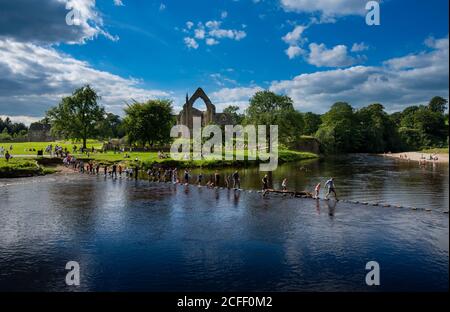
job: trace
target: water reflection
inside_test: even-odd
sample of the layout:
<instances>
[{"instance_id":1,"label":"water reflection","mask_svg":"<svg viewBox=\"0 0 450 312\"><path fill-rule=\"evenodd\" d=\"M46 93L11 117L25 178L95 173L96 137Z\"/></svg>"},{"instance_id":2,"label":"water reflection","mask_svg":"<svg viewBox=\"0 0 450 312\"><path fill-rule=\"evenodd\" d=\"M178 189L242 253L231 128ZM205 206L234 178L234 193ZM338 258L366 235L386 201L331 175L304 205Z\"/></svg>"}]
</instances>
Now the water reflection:
<instances>
[{"instance_id":1,"label":"water reflection","mask_svg":"<svg viewBox=\"0 0 450 312\"><path fill-rule=\"evenodd\" d=\"M111 179L102 177L73 175L2 181L0 188L0 290L50 290L71 291L64 283L66 261L79 261L82 268L82 285L75 290L130 290L153 291L176 290L236 290L342 291L347 290L372 291L364 282L366 261L377 260L383 268L383 282L379 290L448 290L448 216L436 209L432 212L358 205L341 202L293 198L289 196L263 196L256 192L150 182L146 180ZM394 194L386 188L405 180L406 185L396 187L402 194L408 186L411 192L422 188L424 196L429 196L430 188L423 183L434 180L437 184L447 174L440 170L423 172L418 167L407 172L395 163L388 163L392 170L376 164L372 166L372 174L367 173L357 159L351 168L326 171L327 163L314 162L295 169L282 167L272 175L275 187L279 177L290 175L290 184L305 185L320 178L332 175L337 178L339 191L347 196L368 195L374 187L381 194ZM254 171L242 172L244 183L250 183ZM292 171L305 173L295 181ZM341 171L357 181L337 175ZM419 172L427 178L416 177ZM445 185L435 189L444 191Z\"/></svg>"},{"instance_id":2,"label":"water reflection","mask_svg":"<svg viewBox=\"0 0 450 312\"><path fill-rule=\"evenodd\" d=\"M281 183L284 178L288 178L288 189L313 191L315 186L319 182L323 183L331 177L335 177L335 182L339 198L364 202L398 205L408 207L429 208L441 211L449 209L449 169L448 164L430 164L424 167L419 166L417 162L411 162L377 156L365 155L351 155L345 156L280 165L276 171L270 173L269 180L273 188L281 189ZM258 171L258 167L238 169L241 179L242 189L261 189L261 179L264 173ZM206 176L214 170L195 169L191 171L195 177L200 171ZM230 168L219 171L223 176L232 174L235 169ZM322 187L321 196L323 197L326 190Z\"/></svg>"}]
</instances>

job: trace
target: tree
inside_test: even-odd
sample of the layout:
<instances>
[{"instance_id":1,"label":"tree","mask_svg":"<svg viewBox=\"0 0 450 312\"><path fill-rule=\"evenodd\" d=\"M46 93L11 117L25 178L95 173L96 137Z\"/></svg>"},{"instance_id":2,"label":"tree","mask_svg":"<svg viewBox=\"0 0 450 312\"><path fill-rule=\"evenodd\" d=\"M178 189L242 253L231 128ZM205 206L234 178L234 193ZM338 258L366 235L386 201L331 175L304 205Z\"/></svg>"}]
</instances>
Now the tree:
<instances>
[{"instance_id":1,"label":"tree","mask_svg":"<svg viewBox=\"0 0 450 312\"><path fill-rule=\"evenodd\" d=\"M447 107L447 103L448 103L447 99L445 99L439 96L434 96L430 101L427 108L433 112L444 114Z\"/></svg>"},{"instance_id":2,"label":"tree","mask_svg":"<svg viewBox=\"0 0 450 312\"><path fill-rule=\"evenodd\" d=\"M103 121L105 113L104 108L98 105L97 101L99 97L95 91L88 84L86 86L76 89L72 95L63 98L59 105L51 109L47 112L47 116L52 126L52 130L58 134L67 138L81 139L83 143L83 148L86 148L87 138L94 137L98 134L98 123Z\"/></svg>"},{"instance_id":3,"label":"tree","mask_svg":"<svg viewBox=\"0 0 450 312\"><path fill-rule=\"evenodd\" d=\"M101 121L98 126L99 135L103 138L120 138L124 136L125 135L122 123L120 116L110 113L106 113L105 119Z\"/></svg>"},{"instance_id":4,"label":"tree","mask_svg":"<svg viewBox=\"0 0 450 312\"><path fill-rule=\"evenodd\" d=\"M21 123L12 122L10 118L6 117L4 121L0 117L0 132L4 133L3 136L6 137L6 134L17 137L18 136L23 136L27 134L28 128L25 124Z\"/></svg>"},{"instance_id":5,"label":"tree","mask_svg":"<svg viewBox=\"0 0 450 312\"><path fill-rule=\"evenodd\" d=\"M238 113L240 109L238 106L236 106L230 105L223 110L223 112L231 117L231 122L232 120L233 125L237 125L242 123L244 116L244 115Z\"/></svg>"},{"instance_id":6,"label":"tree","mask_svg":"<svg viewBox=\"0 0 450 312\"><path fill-rule=\"evenodd\" d=\"M437 102L432 100L436 105L420 106L412 106L405 109L402 113L399 132L403 141L404 141L409 149L418 149L428 147L440 147L446 144L446 139L448 135L448 126L446 125L445 116L437 105Z\"/></svg>"},{"instance_id":7,"label":"tree","mask_svg":"<svg viewBox=\"0 0 450 312\"><path fill-rule=\"evenodd\" d=\"M395 151L401 148L400 140L398 134L395 123L385 111L383 105L376 103L360 109L355 113L359 127L361 138L360 144L357 151L364 152L379 153L389 151Z\"/></svg>"},{"instance_id":8,"label":"tree","mask_svg":"<svg viewBox=\"0 0 450 312\"><path fill-rule=\"evenodd\" d=\"M250 99L250 103L245 113L245 124L264 125L268 126L273 125L278 125L279 139L280 143L288 144L297 139L302 133L304 124L302 115L294 109L292 99L287 96L278 95L270 91L259 91Z\"/></svg>"},{"instance_id":9,"label":"tree","mask_svg":"<svg viewBox=\"0 0 450 312\"><path fill-rule=\"evenodd\" d=\"M174 121L172 114L172 102L169 100L150 100L145 103L140 103L136 102L128 106L125 110L126 115L124 119L124 128L130 142L133 143L137 142L144 146L148 143L151 147L155 144L164 144L170 142L170 131Z\"/></svg>"},{"instance_id":10,"label":"tree","mask_svg":"<svg viewBox=\"0 0 450 312\"><path fill-rule=\"evenodd\" d=\"M319 128L320 124L322 123L321 116L317 114L315 114L311 112L306 112L308 113L303 114L304 126L304 131L303 129L304 134L311 135L315 134Z\"/></svg>"},{"instance_id":11,"label":"tree","mask_svg":"<svg viewBox=\"0 0 450 312\"><path fill-rule=\"evenodd\" d=\"M317 131L316 136L323 145L325 151L333 153L351 152L355 150L355 147L359 145L360 137L359 127L357 126L356 119L354 115L353 109L347 102L336 102L327 113L322 116L322 123Z\"/></svg>"}]
</instances>

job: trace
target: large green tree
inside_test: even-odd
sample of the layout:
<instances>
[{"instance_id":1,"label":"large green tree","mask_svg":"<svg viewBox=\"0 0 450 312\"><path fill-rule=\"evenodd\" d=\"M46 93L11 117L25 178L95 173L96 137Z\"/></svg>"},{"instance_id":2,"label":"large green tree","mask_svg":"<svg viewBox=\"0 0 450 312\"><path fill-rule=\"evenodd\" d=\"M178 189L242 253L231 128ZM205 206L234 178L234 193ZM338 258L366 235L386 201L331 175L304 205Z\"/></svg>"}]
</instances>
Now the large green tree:
<instances>
[{"instance_id":1,"label":"large green tree","mask_svg":"<svg viewBox=\"0 0 450 312\"><path fill-rule=\"evenodd\" d=\"M120 138L124 136L125 135L122 123L121 117L112 113L106 113L104 120L99 123L98 126L99 135L103 138Z\"/></svg>"},{"instance_id":2,"label":"large green tree","mask_svg":"<svg viewBox=\"0 0 450 312\"><path fill-rule=\"evenodd\" d=\"M302 134L304 125L302 114L294 109L293 102L290 97L276 94L270 91L259 91L250 100L249 106L245 113L245 124L264 125L268 126L273 125L278 125L279 137L280 142L287 145L294 141Z\"/></svg>"},{"instance_id":3,"label":"large green tree","mask_svg":"<svg viewBox=\"0 0 450 312\"><path fill-rule=\"evenodd\" d=\"M321 117L321 115L310 112L306 112L308 113L303 114L304 126L304 134L308 135L312 135L316 133L320 126L322 122Z\"/></svg>"},{"instance_id":4,"label":"large green tree","mask_svg":"<svg viewBox=\"0 0 450 312\"><path fill-rule=\"evenodd\" d=\"M447 106L448 100L443 98L439 96L434 96L430 101L428 105L428 109L434 112L441 113L439 114L444 114L446 110Z\"/></svg>"},{"instance_id":5,"label":"large green tree","mask_svg":"<svg viewBox=\"0 0 450 312\"><path fill-rule=\"evenodd\" d=\"M129 143L138 143L144 146L148 143L151 147L157 144L164 144L170 142L170 130L174 123L174 119L172 115L172 102L169 100L150 100L144 103L134 103L125 108L124 128L128 137Z\"/></svg>"},{"instance_id":6,"label":"large green tree","mask_svg":"<svg viewBox=\"0 0 450 312\"><path fill-rule=\"evenodd\" d=\"M401 148L398 134L395 123L384 110L383 105L376 103L360 109L355 113L357 120L360 133L360 143L357 149L358 151L365 152L377 153L389 151L396 151Z\"/></svg>"},{"instance_id":7,"label":"large green tree","mask_svg":"<svg viewBox=\"0 0 450 312\"><path fill-rule=\"evenodd\" d=\"M352 107L347 102L338 102L333 104L330 110L322 116L322 122L315 136L321 141L326 152L333 153L353 152L360 143L360 133L358 124Z\"/></svg>"},{"instance_id":8,"label":"large green tree","mask_svg":"<svg viewBox=\"0 0 450 312\"><path fill-rule=\"evenodd\" d=\"M83 148L86 148L86 143L88 138L96 137L98 133L98 123L103 121L105 113L104 108L100 106L97 102L99 98L95 90L88 85L77 89L76 89L71 96L65 97L62 100L59 105L51 109L47 112L47 116L52 126L52 130L59 135L68 138L81 139L83 143Z\"/></svg>"},{"instance_id":9,"label":"large green tree","mask_svg":"<svg viewBox=\"0 0 450 312\"><path fill-rule=\"evenodd\" d=\"M232 121L233 125L241 124L243 120L244 116L244 115L239 113L240 108L237 106L230 105L223 109L223 113L224 113L230 116Z\"/></svg>"}]
</instances>

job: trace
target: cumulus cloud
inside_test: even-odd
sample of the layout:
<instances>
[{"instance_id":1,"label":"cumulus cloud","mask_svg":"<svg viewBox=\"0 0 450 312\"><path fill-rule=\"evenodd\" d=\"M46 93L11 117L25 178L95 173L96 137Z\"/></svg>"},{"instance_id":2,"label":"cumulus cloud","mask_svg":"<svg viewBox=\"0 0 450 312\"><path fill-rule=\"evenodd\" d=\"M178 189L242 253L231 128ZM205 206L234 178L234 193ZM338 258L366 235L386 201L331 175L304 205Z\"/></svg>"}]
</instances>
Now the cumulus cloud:
<instances>
[{"instance_id":1,"label":"cumulus cloud","mask_svg":"<svg viewBox=\"0 0 450 312\"><path fill-rule=\"evenodd\" d=\"M380 66L354 66L344 69L337 69L300 75L291 80L285 80L272 83L271 89L276 92L280 92L291 96L299 109L323 112L327 110L331 104L337 101L347 101L356 107L375 102L380 102L385 105L388 110L393 111L402 109L406 106L426 103L432 97L436 95L448 97L449 93L448 89L449 77L448 71L449 61L448 37L432 41L431 50L388 60Z\"/></svg>"},{"instance_id":2,"label":"cumulus cloud","mask_svg":"<svg viewBox=\"0 0 450 312\"><path fill-rule=\"evenodd\" d=\"M289 59L293 59L301 55L303 55L307 52L305 50L297 46L289 46L285 51L289 58Z\"/></svg>"},{"instance_id":3,"label":"cumulus cloud","mask_svg":"<svg viewBox=\"0 0 450 312\"><path fill-rule=\"evenodd\" d=\"M318 67L344 67L354 65L358 60L348 54L347 46L343 45L337 45L330 49L329 49L323 44L311 43L309 46L310 51L307 58L307 62Z\"/></svg>"},{"instance_id":4,"label":"cumulus cloud","mask_svg":"<svg viewBox=\"0 0 450 312\"><path fill-rule=\"evenodd\" d=\"M121 1L123 0L114 0L114 5L117 6L124 6L123 2Z\"/></svg>"},{"instance_id":5,"label":"cumulus cloud","mask_svg":"<svg viewBox=\"0 0 450 312\"><path fill-rule=\"evenodd\" d=\"M217 39L211 38L207 38L205 42L206 42L206 44L210 46L219 44L219 41L215 40Z\"/></svg>"},{"instance_id":6,"label":"cumulus cloud","mask_svg":"<svg viewBox=\"0 0 450 312\"><path fill-rule=\"evenodd\" d=\"M282 39L284 42L290 45L294 45L299 44L302 40L301 35L302 37L303 32L307 29L307 26L299 25L297 27L296 25L292 31L287 33Z\"/></svg>"},{"instance_id":7,"label":"cumulus cloud","mask_svg":"<svg viewBox=\"0 0 450 312\"><path fill-rule=\"evenodd\" d=\"M0 21L0 38L11 38L17 41L50 44L63 42L71 44L82 43L99 35L103 35L112 40L117 40L118 38L109 34L103 27L103 21L95 6L95 0L36 0L32 1L26 0L0 0L0 6L2 9ZM77 19L78 23L71 25L66 24L66 18L69 13L69 20Z\"/></svg>"},{"instance_id":8,"label":"cumulus cloud","mask_svg":"<svg viewBox=\"0 0 450 312\"><path fill-rule=\"evenodd\" d=\"M289 44L289 47L284 52L288 55L289 59L293 59L300 55L304 54L304 50L299 46L303 46L307 39L302 37L304 31L309 27L305 25L296 25L292 31L287 33L286 35L282 37L282 39L285 43Z\"/></svg>"},{"instance_id":9,"label":"cumulus cloud","mask_svg":"<svg viewBox=\"0 0 450 312\"><path fill-rule=\"evenodd\" d=\"M59 52L53 48L40 46L33 43L26 43L15 41L11 39L0 39L0 100L1 114L15 116L42 117L48 108L58 103L62 97L71 94L74 89L90 83L99 93L102 97L101 102L110 111L121 114L125 101L130 102L132 98L138 100L144 100L157 97L170 97L169 93L159 90L148 90L140 87L140 81L132 78L127 79L107 72L94 69L86 62L81 61Z\"/></svg>"},{"instance_id":10,"label":"cumulus cloud","mask_svg":"<svg viewBox=\"0 0 450 312\"><path fill-rule=\"evenodd\" d=\"M210 95L211 99L218 109L222 110L228 106L232 105L240 107L241 110L244 110L248 105L248 101L256 92L264 90L260 87L257 86L253 87L245 87L227 88L223 88L218 91L214 92Z\"/></svg>"},{"instance_id":11,"label":"cumulus cloud","mask_svg":"<svg viewBox=\"0 0 450 312\"><path fill-rule=\"evenodd\" d=\"M290 12L307 13L318 13L326 17L338 16L355 15L364 15L366 11L365 10L365 6L368 1L356 0L313 0L315 1L307 0L281 0L281 5L283 9Z\"/></svg>"},{"instance_id":12,"label":"cumulus cloud","mask_svg":"<svg viewBox=\"0 0 450 312\"><path fill-rule=\"evenodd\" d=\"M332 104L338 101L346 101L355 107L360 107L377 102L382 103L388 111L399 111L410 105L417 105L427 103L433 96L438 95L448 98L450 93L448 88L449 80L449 48L448 37L437 39L431 38L426 41L427 50L397 58L389 59L379 66L361 66L361 65L302 74L289 80L273 81L270 86L270 90L290 96L294 101L296 108L302 111L312 111L318 113L325 113ZM257 91L262 89L258 87L240 88L224 88L214 93L214 99L224 107L231 105L237 105L243 109L247 107L249 98Z\"/></svg>"}]
</instances>

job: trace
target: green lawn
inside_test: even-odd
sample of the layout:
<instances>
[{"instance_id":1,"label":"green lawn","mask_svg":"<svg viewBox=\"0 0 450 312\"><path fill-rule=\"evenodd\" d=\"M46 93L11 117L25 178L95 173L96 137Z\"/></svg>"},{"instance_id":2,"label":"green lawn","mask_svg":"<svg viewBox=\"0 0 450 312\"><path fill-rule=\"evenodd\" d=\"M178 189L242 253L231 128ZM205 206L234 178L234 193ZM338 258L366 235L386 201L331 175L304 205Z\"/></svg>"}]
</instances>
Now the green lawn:
<instances>
[{"instance_id":1,"label":"green lawn","mask_svg":"<svg viewBox=\"0 0 450 312\"><path fill-rule=\"evenodd\" d=\"M9 142L0 142L0 147L2 146L9 151L13 155L37 155L37 149L38 150L44 150L50 144L54 145L52 146L58 145L68 149L71 153L74 145L81 149L83 143L74 143L70 141L57 141L55 142L23 142L19 143ZM94 146L94 148L99 149L102 147L103 143L95 140L88 140L87 145L88 149ZM12 152L10 149L10 146L13 146ZM32 149L36 150L36 151L32 151Z\"/></svg>"},{"instance_id":2,"label":"green lawn","mask_svg":"<svg viewBox=\"0 0 450 312\"><path fill-rule=\"evenodd\" d=\"M260 160L186 160L160 159L157 152L136 152L114 153L112 150L105 153L98 152L86 154L75 154L75 157L79 159L92 160L101 164L123 163L125 166L139 164L141 168L146 169L157 163L170 166L185 167L225 167L232 166L245 167L259 164ZM0 158L0 169L9 176L15 171L21 176L31 173L40 174L48 172L50 170L36 164L36 159L38 159L36 151L30 151L30 149L44 149L50 142L27 142L25 143L0 143L0 145L9 150L9 145L14 146L11 153L14 157L8 164L4 158ZM304 152L300 152L288 150L279 150L279 163L292 162L317 158L316 154ZM64 148L67 147L71 152L74 144L69 141L60 141L58 142L51 142L52 146L58 145ZM103 143L92 140L88 142L88 149L93 146L97 149L101 149ZM78 143L76 147L80 148L82 144ZM247 156L247 150L243 155Z\"/></svg>"}]
</instances>

